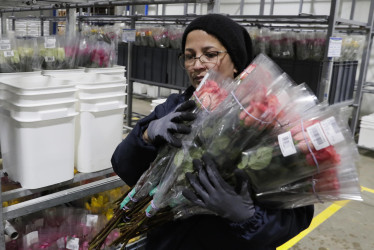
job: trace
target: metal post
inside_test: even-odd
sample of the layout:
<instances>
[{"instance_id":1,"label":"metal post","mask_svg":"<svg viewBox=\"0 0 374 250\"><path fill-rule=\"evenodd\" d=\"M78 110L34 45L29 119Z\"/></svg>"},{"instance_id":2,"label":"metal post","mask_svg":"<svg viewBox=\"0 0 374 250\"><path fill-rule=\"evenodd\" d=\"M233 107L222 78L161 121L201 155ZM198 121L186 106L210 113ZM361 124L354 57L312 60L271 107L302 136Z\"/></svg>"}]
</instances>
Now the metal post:
<instances>
[{"instance_id":1,"label":"metal post","mask_svg":"<svg viewBox=\"0 0 374 250\"><path fill-rule=\"evenodd\" d=\"M74 8L69 8L68 10L67 8L67 13L66 34L73 34L76 30L76 9Z\"/></svg>"},{"instance_id":2,"label":"metal post","mask_svg":"<svg viewBox=\"0 0 374 250\"><path fill-rule=\"evenodd\" d=\"M188 12L188 3L185 3L184 6L184 14L185 16Z\"/></svg>"},{"instance_id":3,"label":"metal post","mask_svg":"<svg viewBox=\"0 0 374 250\"><path fill-rule=\"evenodd\" d=\"M0 14L1 20L1 34L4 34L2 35L6 34L6 18L4 13L0 13L1 15Z\"/></svg>"},{"instance_id":4,"label":"metal post","mask_svg":"<svg viewBox=\"0 0 374 250\"><path fill-rule=\"evenodd\" d=\"M299 5L299 14L301 14L303 9L303 0L300 0Z\"/></svg>"},{"instance_id":5,"label":"metal post","mask_svg":"<svg viewBox=\"0 0 374 250\"><path fill-rule=\"evenodd\" d=\"M326 101L328 101L330 88L331 80L333 65L333 58L329 58L328 55L328 50L330 37L334 34L337 15L337 7L339 4L339 0L333 0L331 4L327 35L326 40L327 40L326 44L326 48L324 54L324 59L323 64L322 73L319 85L317 89L317 94L318 98L321 102Z\"/></svg>"},{"instance_id":6,"label":"metal post","mask_svg":"<svg viewBox=\"0 0 374 250\"><path fill-rule=\"evenodd\" d=\"M207 12L210 13L220 13L220 0L216 0L212 2L207 4Z\"/></svg>"},{"instance_id":7,"label":"metal post","mask_svg":"<svg viewBox=\"0 0 374 250\"><path fill-rule=\"evenodd\" d=\"M40 17L41 27L40 25L41 29L40 32L41 36L44 36L44 18L42 17Z\"/></svg>"},{"instance_id":8,"label":"metal post","mask_svg":"<svg viewBox=\"0 0 374 250\"><path fill-rule=\"evenodd\" d=\"M270 15L273 15L274 11L274 0L271 0L270 5Z\"/></svg>"},{"instance_id":9,"label":"metal post","mask_svg":"<svg viewBox=\"0 0 374 250\"><path fill-rule=\"evenodd\" d=\"M3 214L3 207L2 196L0 192L0 249L5 249L5 240L4 231ZM1 186L1 179L3 175L3 173L1 170L0 179L0 188ZM1 21L3 21L2 19ZM1 16L2 18L2 15ZM3 25L2 26L3 28Z\"/></svg>"},{"instance_id":10,"label":"metal post","mask_svg":"<svg viewBox=\"0 0 374 250\"><path fill-rule=\"evenodd\" d=\"M162 4L162 15L164 16L166 12L166 5L164 4Z\"/></svg>"},{"instance_id":11,"label":"metal post","mask_svg":"<svg viewBox=\"0 0 374 250\"><path fill-rule=\"evenodd\" d=\"M240 3L240 15L243 15L244 5L244 0L241 0Z\"/></svg>"},{"instance_id":12,"label":"metal post","mask_svg":"<svg viewBox=\"0 0 374 250\"><path fill-rule=\"evenodd\" d=\"M368 24L370 27L366 36L367 43L363 51L362 56L360 70L355 97L353 107L351 124L350 125L353 136L355 134L360 114L361 106L363 95L363 88L366 80L367 74L368 65L370 60L371 50L373 41L374 23L374 19L373 15L374 11L374 1L371 2L369 13Z\"/></svg>"},{"instance_id":13,"label":"metal post","mask_svg":"<svg viewBox=\"0 0 374 250\"><path fill-rule=\"evenodd\" d=\"M259 15L264 15L264 10L265 0L261 0L260 3L260 8Z\"/></svg>"},{"instance_id":14,"label":"metal post","mask_svg":"<svg viewBox=\"0 0 374 250\"><path fill-rule=\"evenodd\" d=\"M132 114L132 108L133 90L133 81L131 80L132 74L131 75L132 67L132 50L133 44L132 42L128 42L128 49L127 68L127 113L126 118L127 126L131 128ZM135 29L135 17L133 17L134 13L134 9L132 7L131 10L131 17L132 15L131 22L131 29Z\"/></svg>"},{"instance_id":15,"label":"metal post","mask_svg":"<svg viewBox=\"0 0 374 250\"><path fill-rule=\"evenodd\" d=\"M350 20L353 20L354 16L355 9L356 5L356 0L352 0L351 10L350 15Z\"/></svg>"}]
</instances>

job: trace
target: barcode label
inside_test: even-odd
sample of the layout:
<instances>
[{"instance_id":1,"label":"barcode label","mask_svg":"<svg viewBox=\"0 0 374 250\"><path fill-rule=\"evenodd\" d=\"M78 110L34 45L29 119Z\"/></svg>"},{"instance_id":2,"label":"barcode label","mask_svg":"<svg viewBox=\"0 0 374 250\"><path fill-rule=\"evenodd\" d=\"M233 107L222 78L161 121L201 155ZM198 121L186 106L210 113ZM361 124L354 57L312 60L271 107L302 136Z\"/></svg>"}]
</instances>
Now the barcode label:
<instances>
[{"instance_id":1,"label":"barcode label","mask_svg":"<svg viewBox=\"0 0 374 250\"><path fill-rule=\"evenodd\" d=\"M29 247L34 244L39 242L39 240L38 231L35 231L31 232L24 236L23 241L24 245L27 245L25 246Z\"/></svg>"},{"instance_id":2,"label":"barcode label","mask_svg":"<svg viewBox=\"0 0 374 250\"><path fill-rule=\"evenodd\" d=\"M95 227L97 223L98 219L98 215L88 214L86 218L86 226L89 227Z\"/></svg>"},{"instance_id":3,"label":"barcode label","mask_svg":"<svg viewBox=\"0 0 374 250\"><path fill-rule=\"evenodd\" d=\"M11 49L11 45L9 44L0 44L0 50L10 50Z\"/></svg>"},{"instance_id":4,"label":"barcode label","mask_svg":"<svg viewBox=\"0 0 374 250\"><path fill-rule=\"evenodd\" d=\"M292 136L290 131L278 135L278 142L282 153L284 157L291 155L296 153L296 149L295 146L293 142Z\"/></svg>"},{"instance_id":5,"label":"barcode label","mask_svg":"<svg viewBox=\"0 0 374 250\"><path fill-rule=\"evenodd\" d=\"M322 121L321 120L321 125L326 136L330 144L334 145L344 140L344 137L336 121L335 117L330 117L326 119Z\"/></svg>"},{"instance_id":6,"label":"barcode label","mask_svg":"<svg viewBox=\"0 0 374 250\"><path fill-rule=\"evenodd\" d=\"M318 123L315 124L307 128L307 132L316 150L319 150L327 147L330 145L325 136L322 129L320 124Z\"/></svg>"},{"instance_id":7,"label":"barcode label","mask_svg":"<svg viewBox=\"0 0 374 250\"><path fill-rule=\"evenodd\" d=\"M54 38L46 38L45 41L45 48L56 48L56 39Z\"/></svg>"},{"instance_id":8,"label":"barcode label","mask_svg":"<svg viewBox=\"0 0 374 250\"><path fill-rule=\"evenodd\" d=\"M4 57L14 57L14 53L12 49L11 51L4 51Z\"/></svg>"},{"instance_id":9,"label":"barcode label","mask_svg":"<svg viewBox=\"0 0 374 250\"><path fill-rule=\"evenodd\" d=\"M67 237L66 249L77 250L79 250L79 238L69 237Z\"/></svg>"},{"instance_id":10,"label":"barcode label","mask_svg":"<svg viewBox=\"0 0 374 250\"><path fill-rule=\"evenodd\" d=\"M45 59L46 62L54 62L55 61L55 57L53 56L46 56Z\"/></svg>"}]
</instances>

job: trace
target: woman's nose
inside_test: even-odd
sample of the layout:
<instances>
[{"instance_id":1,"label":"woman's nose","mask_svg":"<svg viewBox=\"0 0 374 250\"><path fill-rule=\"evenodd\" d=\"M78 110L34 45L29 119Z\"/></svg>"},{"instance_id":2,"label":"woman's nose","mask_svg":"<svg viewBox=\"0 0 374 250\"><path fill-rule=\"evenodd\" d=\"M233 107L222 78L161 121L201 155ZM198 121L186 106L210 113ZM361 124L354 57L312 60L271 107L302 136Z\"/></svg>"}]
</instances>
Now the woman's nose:
<instances>
[{"instance_id":1,"label":"woman's nose","mask_svg":"<svg viewBox=\"0 0 374 250\"><path fill-rule=\"evenodd\" d=\"M205 65L201 62L200 58L196 58L194 62L193 67L194 69L198 69L205 68Z\"/></svg>"}]
</instances>

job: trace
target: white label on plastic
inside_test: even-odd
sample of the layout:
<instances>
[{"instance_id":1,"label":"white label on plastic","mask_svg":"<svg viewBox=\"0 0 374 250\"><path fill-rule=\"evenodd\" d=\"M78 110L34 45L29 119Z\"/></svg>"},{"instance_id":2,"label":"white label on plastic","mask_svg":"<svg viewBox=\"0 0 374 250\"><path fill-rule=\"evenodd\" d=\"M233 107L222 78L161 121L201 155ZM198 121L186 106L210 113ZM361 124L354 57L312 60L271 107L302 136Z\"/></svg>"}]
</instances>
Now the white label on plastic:
<instances>
[{"instance_id":1,"label":"white label on plastic","mask_svg":"<svg viewBox=\"0 0 374 250\"><path fill-rule=\"evenodd\" d=\"M86 41L82 41L84 42L80 43L79 47L82 51L83 50L87 48L87 44Z\"/></svg>"},{"instance_id":2,"label":"white label on plastic","mask_svg":"<svg viewBox=\"0 0 374 250\"><path fill-rule=\"evenodd\" d=\"M31 245L39 242L38 231L35 231L31 232L24 236L24 242L28 248L29 247L31 246Z\"/></svg>"},{"instance_id":3,"label":"white label on plastic","mask_svg":"<svg viewBox=\"0 0 374 250\"><path fill-rule=\"evenodd\" d=\"M8 44L2 43L4 44L0 44L0 50L10 50L11 49L11 45L9 44Z\"/></svg>"},{"instance_id":4,"label":"white label on plastic","mask_svg":"<svg viewBox=\"0 0 374 250\"><path fill-rule=\"evenodd\" d=\"M123 29L122 37L122 41L125 42L135 42L136 36L136 30L134 29Z\"/></svg>"},{"instance_id":5,"label":"white label on plastic","mask_svg":"<svg viewBox=\"0 0 374 250\"><path fill-rule=\"evenodd\" d=\"M284 157L294 154L297 152L295 146L293 142L292 136L290 131L283 133L278 135L278 142L282 153Z\"/></svg>"},{"instance_id":6,"label":"white label on plastic","mask_svg":"<svg viewBox=\"0 0 374 250\"><path fill-rule=\"evenodd\" d=\"M145 36L145 32L140 32L141 37L142 36Z\"/></svg>"},{"instance_id":7,"label":"white label on plastic","mask_svg":"<svg viewBox=\"0 0 374 250\"><path fill-rule=\"evenodd\" d=\"M55 57L53 56L46 56L45 59L46 62L54 62L55 61Z\"/></svg>"},{"instance_id":8,"label":"white label on plastic","mask_svg":"<svg viewBox=\"0 0 374 250\"><path fill-rule=\"evenodd\" d=\"M10 44L10 40L4 39L2 40L0 40L0 44Z\"/></svg>"},{"instance_id":9,"label":"white label on plastic","mask_svg":"<svg viewBox=\"0 0 374 250\"><path fill-rule=\"evenodd\" d=\"M96 215L88 214L86 220L86 226L88 227L92 227L96 226L98 219L98 215Z\"/></svg>"},{"instance_id":10,"label":"white label on plastic","mask_svg":"<svg viewBox=\"0 0 374 250\"><path fill-rule=\"evenodd\" d=\"M56 39L54 38L46 38L45 41L45 48L56 48Z\"/></svg>"},{"instance_id":11,"label":"white label on plastic","mask_svg":"<svg viewBox=\"0 0 374 250\"><path fill-rule=\"evenodd\" d=\"M64 249L65 249L65 239L66 238L62 237L60 238L56 241L57 245L57 246L60 250L61 248Z\"/></svg>"},{"instance_id":12,"label":"white label on plastic","mask_svg":"<svg viewBox=\"0 0 374 250\"><path fill-rule=\"evenodd\" d=\"M327 139L324 134L320 124L318 123L315 124L307 128L307 132L316 150L319 150L327 147L330 145Z\"/></svg>"},{"instance_id":13,"label":"white label on plastic","mask_svg":"<svg viewBox=\"0 0 374 250\"><path fill-rule=\"evenodd\" d=\"M326 119L320 122L320 123L327 138L331 145L334 145L344 140L344 137L340 130L340 129L335 119L335 117L330 117Z\"/></svg>"},{"instance_id":14,"label":"white label on plastic","mask_svg":"<svg viewBox=\"0 0 374 250\"><path fill-rule=\"evenodd\" d=\"M203 78L195 91L196 91L196 92L200 90L201 88L205 83L210 74L208 73L206 73L206 74Z\"/></svg>"},{"instance_id":15,"label":"white label on plastic","mask_svg":"<svg viewBox=\"0 0 374 250\"><path fill-rule=\"evenodd\" d=\"M341 55L342 42L342 38L338 37L330 37L329 42L328 53L328 57L340 57Z\"/></svg>"},{"instance_id":16,"label":"white label on plastic","mask_svg":"<svg viewBox=\"0 0 374 250\"><path fill-rule=\"evenodd\" d=\"M79 250L79 238L69 237L67 238L66 249L76 250Z\"/></svg>"},{"instance_id":17,"label":"white label on plastic","mask_svg":"<svg viewBox=\"0 0 374 250\"><path fill-rule=\"evenodd\" d=\"M14 57L14 51L12 50L8 51L4 51L4 57Z\"/></svg>"}]
</instances>

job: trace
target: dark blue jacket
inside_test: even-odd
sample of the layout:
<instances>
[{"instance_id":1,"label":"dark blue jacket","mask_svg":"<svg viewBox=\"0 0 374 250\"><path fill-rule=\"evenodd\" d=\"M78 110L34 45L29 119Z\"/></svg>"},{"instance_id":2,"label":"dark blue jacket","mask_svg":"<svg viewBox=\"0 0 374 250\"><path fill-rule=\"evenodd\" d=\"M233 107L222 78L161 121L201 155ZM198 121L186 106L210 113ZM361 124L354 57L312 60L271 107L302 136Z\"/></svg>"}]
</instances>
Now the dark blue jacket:
<instances>
[{"instance_id":1,"label":"dark blue jacket","mask_svg":"<svg viewBox=\"0 0 374 250\"><path fill-rule=\"evenodd\" d=\"M170 222L148 233L147 238L147 249L158 250L172 250L177 249L181 250L220 249L274 249L290 239L309 226L313 217L314 207L310 206L292 209L285 209L281 210L271 209L266 209L256 206L256 210L255 215L246 221L239 223L233 223L227 220L217 216L207 215L201 215L193 216L187 219ZM177 105L189 99L194 91L194 87L190 87L182 94L171 94L164 104L158 105L152 113L138 122L134 128L124 140L119 145L115 151L112 158L113 169L128 185L133 186L150 164L157 157L157 148L143 141L142 135L148 126L149 122L162 117L174 110Z\"/></svg>"}]
</instances>

